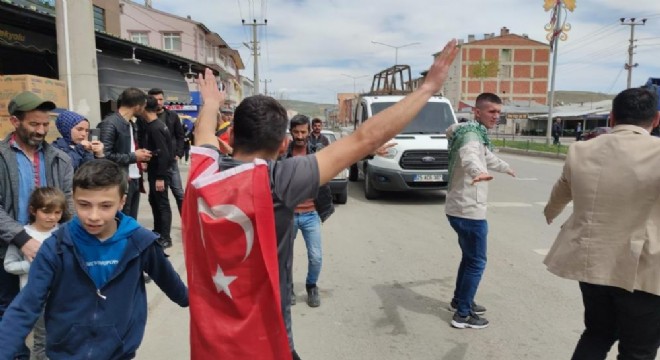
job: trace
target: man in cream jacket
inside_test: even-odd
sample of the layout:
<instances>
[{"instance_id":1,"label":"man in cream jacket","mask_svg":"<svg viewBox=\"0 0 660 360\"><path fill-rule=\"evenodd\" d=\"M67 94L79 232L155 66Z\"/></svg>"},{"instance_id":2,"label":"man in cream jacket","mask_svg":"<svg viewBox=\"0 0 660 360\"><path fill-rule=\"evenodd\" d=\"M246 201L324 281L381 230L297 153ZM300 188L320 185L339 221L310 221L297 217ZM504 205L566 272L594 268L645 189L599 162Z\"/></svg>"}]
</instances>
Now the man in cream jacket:
<instances>
[{"instance_id":1,"label":"man in cream jacket","mask_svg":"<svg viewBox=\"0 0 660 360\"><path fill-rule=\"evenodd\" d=\"M614 98L610 118L613 128L612 133L588 141L574 143L569 149L562 175L556 183L544 212L547 222L551 223L572 199L574 211L563 225L545 261L549 271L563 278L579 281L585 309L584 320L586 329L581 336L572 359L605 359L614 341L619 340L619 359L655 359L660 341L660 139L650 136L650 130L658 125L657 94L645 89L635 88L623 91Z\"/></svg>"},{"instance_id":2,"label":"man in cream jacket","mask_svg":"<svg viewBox=\"0 0 660 360\"><path fill-rule=\"evenodd\" d=\"M449 185L446 200L445 211L450 224L458 235L458 240L462 253L462 257L457 276L455 291L449 309L455 312L451 324L454 328L472 328L479 329L487 327L489 322L481 316L487 310L482 306L475 304L474 300L486 263L486 258L488 224L486 218L488 183L493 177L487 171L492 170L515 176L514 172L507 163L497 157L492 153L487 131L496 125L500 116L502 101L496 94L484 93L477 96L475 108L475 121L456 124L448 129L447 134L450 144Z\"/></svg>"}]
</instances>

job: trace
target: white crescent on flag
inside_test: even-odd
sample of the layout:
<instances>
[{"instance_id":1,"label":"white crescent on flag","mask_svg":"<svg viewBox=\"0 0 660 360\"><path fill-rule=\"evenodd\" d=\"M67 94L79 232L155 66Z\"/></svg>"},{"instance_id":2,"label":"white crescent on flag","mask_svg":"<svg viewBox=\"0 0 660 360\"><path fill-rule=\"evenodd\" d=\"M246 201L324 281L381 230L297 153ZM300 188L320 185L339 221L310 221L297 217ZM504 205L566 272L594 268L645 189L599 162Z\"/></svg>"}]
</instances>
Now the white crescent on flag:
<instances>
[{"instance_id":1,"label":"white crescent on flag","mask_svg":"<svg viewBox=\"0 0 660 360\"><path fill-rule=\"evenodd\" d=\"M224 204L218 205L211 207L200 196L198 199L198 213L206 215L215 220L222 218L237 224L242 228L245 234L246 244L246 250L243 260L244 262L252 251L254 240L254 227L252 222L246 214L241 209L234 205ZM238 278L235 276L226 276L218 263L217 270L213 280L216 286L217 292L225 292L231 299L232 297L229 287L230 283ZM203 247L206 248L203 227L201 223L201 216L200 219L200 230Z\"/></svg>"}]
</instances>

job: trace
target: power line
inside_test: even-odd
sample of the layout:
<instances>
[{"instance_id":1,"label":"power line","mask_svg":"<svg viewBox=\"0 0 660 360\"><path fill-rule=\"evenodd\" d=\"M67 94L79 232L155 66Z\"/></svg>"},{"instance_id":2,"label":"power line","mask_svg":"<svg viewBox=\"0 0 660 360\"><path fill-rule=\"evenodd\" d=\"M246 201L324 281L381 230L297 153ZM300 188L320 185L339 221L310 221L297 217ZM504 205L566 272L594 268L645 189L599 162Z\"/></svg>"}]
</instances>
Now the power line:
<instances>
[{"instance_id":1,"label":"power line","mask_svg":"<svg viewBox=\"0 0 660 360\"><path fill-rule=\"evenodd\" d=\"M624 69L625 68L621 68L615 79L612 83L610 87L607 91L606 93L609 94L615 85Z\"/></svg>"},{"instance_id":2,"label":"power line","mask_svg":"<svg viewBox=\"0 0 660 360\"><path fill-rule=\"evenodd\" d=\"M597 39L601 39L610 33L620 30L617 26L616 22L607 25L602 27L577 39L571 41L567 43L562 52L562 54L579 49L584 41L588 44L593 44L594 40L594 36L598 35Z\"/></svg>"}]
</instances>

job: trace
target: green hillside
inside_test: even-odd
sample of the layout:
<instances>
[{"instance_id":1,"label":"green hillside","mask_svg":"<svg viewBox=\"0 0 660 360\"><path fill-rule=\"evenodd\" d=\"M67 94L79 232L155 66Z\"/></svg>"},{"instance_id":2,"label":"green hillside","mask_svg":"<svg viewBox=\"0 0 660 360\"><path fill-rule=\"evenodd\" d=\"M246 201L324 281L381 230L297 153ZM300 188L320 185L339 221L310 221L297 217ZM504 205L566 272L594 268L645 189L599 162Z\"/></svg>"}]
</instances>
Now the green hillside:
<instances>
[{"instance_id":1,"label":"green hillside","mask_svg":"<svg viewBox=\"0 0 660 360\"><path fill-rule=\"evenodd\" d=\"M566 104L573 103L583 103L596 102L604 100L608 100L613 99L615 95L609 94L600 93L584 91L555 91L555 103L557 104L562 103Z\"/></svg>"},{"instance_id":2,"label":"green hillside","mask_svg":"<svg viewBox=\"0 0 660 360\"><path fill-rule=\"evenodd\" d=\"M308 116L311 118L318 117L323 118L325 117L323 109L335 106L337 105L333 104L321 104L309 102L294 100L278 100L287 110L291 110Z\"/></svg>"}]
</instances>

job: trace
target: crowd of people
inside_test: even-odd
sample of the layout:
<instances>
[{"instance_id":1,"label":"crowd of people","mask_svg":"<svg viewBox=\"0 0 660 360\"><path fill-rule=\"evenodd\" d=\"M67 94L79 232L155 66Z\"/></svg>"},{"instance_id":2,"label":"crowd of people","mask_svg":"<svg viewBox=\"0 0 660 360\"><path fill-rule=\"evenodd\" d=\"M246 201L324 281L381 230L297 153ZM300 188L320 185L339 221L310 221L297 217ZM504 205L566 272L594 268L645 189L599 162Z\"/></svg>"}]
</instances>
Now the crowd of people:
<instances>
[{"instance_id":1,"label":"crowd of people","mask_svg":"<svg viewBox=\"0 0 660 360\"><path fill-rule=\"evenodd\" d=\"M30 92L19 93L9 104L10 120L15 130L0 142L0 310L0 359L70 359L74 358L127 359L135 357L145 330L147 312L145 282L152 280L174 303L191 309L192 359L253 359L258 350L260 359L300 359L294 344L290 309L296 302L292 270L294 240L299 229L307 247L306 303L313 308L321 305L318 284L322 265L321 226L334 212L328 182L341 171L366 156L381 153L442 86L458 50L456 41L450 41L435 59L422 85L400 102L375 115L352 134L330 144L320 133L322 122L300 114L289 120L286 111L274 98L258 95L246 98L234 110L223 108L225 97L209 69L197 79L204 103L196 123L181 121L177 114L164 108L164 91L127 88L119 97L117 111L104 119L93 133L85 116L67 110L54 121L61 137L51 144L45 141L54 104ZM660 140L648 134L658 124L657 95L645 89L628 89L613 99L612 135L571 145L562 174L554 187L544 213L550 224L571 200L575 207L544 262L553 274L580 282L585 310L585 329L572 359L604 359L617 339L621 359L654 359L659 345L660 296L659 263L660 170L652 165L660 156ZM445 210L449 226L455 230L462 254L453 295L447 305L454 314L450 324L458 329L488 327L484 305L474 302L487 260L487 193L492 170L516 176L512 167L493 153L488 134L500 117L502 101L496 94L485 93L476 98L475 120L458 123L449 128L449 180ZM173 193L182 221L189 289L168 261L165 250L172 245L169 191ZM245 318L245 325L266 326L266 337L252 336L248 344L237 331L223 331L224 324L210 324L213 312L233 310L229 318ZM145 192L142 178L146 175L154 226L148 230L138 223L140 193ZM253 253L262 254L251 263L249 286L261 289L258 294L246 293L239 275L227 274L227 267L239 269ZM248 247L239 257L213 253L212 239L232 245L239 237ZM178 164L190 160L190 174L185 195ZM237 344L225 353L214 353L218 341ZM34 341L31 352L24 340L32 330ZM229 180L248 174L249 183ZM259 304L266 304L275 311L262 311ZM264 277L254 275L264 269Z\"/></svg>"}]
</instances>

